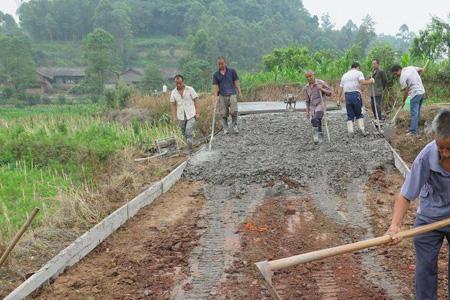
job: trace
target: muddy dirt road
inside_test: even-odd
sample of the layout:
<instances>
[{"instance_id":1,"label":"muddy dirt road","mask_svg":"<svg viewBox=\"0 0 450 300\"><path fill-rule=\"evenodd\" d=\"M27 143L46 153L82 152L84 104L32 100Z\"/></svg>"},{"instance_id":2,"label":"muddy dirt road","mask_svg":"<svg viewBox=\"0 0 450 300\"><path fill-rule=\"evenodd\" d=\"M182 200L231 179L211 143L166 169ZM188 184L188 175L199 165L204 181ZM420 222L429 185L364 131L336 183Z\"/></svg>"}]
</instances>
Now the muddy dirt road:
<instances>
[{"instance_id":1,"label":"muddy dirt road","mask_svg":"<svg viewBox=\"0 0 450 300\"><path fill-rule=\"evenodd\" d=\"M392 156L385 141L374 136L350 138L346 136L345 116L339 113L329 115L332 144L313 145L309 124L301 112L247 116L241 119L239 135L219 135L215 140L212 153L200 152L190 161L182 181L108 239L84 260L69 270L34 297L44 299L270 299L268 292L253 267L254 262L266 259L273 259L368 238L383 234L390 221L390 213L395 193L399 190L403 179L393 166ZM414 253L410 242L404 242L396 248L379 248L308 264L277 272L274 276L274 284L283 299L413 299ZM440 295L445 295L446 278L443 271L440 281ZM445 252L440 261L440 268L445 269ZM411 209L407 223L412 223L414 213Z\"/></svg>"}]
</instances>

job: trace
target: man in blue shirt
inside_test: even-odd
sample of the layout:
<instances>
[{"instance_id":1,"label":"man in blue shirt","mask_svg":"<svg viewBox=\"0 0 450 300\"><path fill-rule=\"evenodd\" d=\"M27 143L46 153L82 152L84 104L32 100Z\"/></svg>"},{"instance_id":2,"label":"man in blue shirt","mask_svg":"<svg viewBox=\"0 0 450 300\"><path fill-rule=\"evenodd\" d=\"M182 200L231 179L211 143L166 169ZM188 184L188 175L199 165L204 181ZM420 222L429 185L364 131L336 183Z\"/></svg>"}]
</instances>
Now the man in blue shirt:
<instances>
[{"instance_id":1,"label":"man in blue shirt","mask_svg":"<svg viewBox=\"0 0 450 300\"><path fill-rule=\"evenodd\" d=\"M400 192L395 202L391 226L386 233L392 236L393 244L400 241L395 235L399 230L410 203L418 197L420 198L419 208L416 215L415 226L426 225L450 217L450 109L445 109L436 116L433 122L433 129L435 136L435 140L426 146L416 158ZM437 261L444 237L450 242L450 226L420 235L413 239L416 252L416 299L421 300L437 299Z\"/></svg>"},{"instance_id":2,"label":"man in blue shirt","mask_svg":"<svg viewBox=\"0 0 450 300\"><path fill-rule=\"evenodd\" d=\"M218 98L219 112L222 118L223 122L224 133L228 134L228 116L232 115L232 123L234 132L238 134L237 119L238 113L237 100L237 96L242 97L239 81L239 77L234 69L230 68L226 65L226 61L224 57L219 57L217 61L219 70L214 73L213 77L214 95Z\"/></svg>"}]
</instances>

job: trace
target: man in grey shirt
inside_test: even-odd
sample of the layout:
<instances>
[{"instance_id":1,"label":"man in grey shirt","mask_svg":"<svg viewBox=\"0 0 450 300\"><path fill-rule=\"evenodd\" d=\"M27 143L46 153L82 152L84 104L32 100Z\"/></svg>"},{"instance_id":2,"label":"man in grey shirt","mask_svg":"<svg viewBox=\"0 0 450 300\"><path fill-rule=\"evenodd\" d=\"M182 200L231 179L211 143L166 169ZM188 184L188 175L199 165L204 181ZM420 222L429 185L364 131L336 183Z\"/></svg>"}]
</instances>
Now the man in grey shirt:
<instances>
[{"instance_id":1,"label":"man in grey shirt","mask_svg":"<svg viewBox=\"0 0 450 300\"><path fill-rule=\"evenodd\" d=\"M416 158L400 192L395 202L391 226L386 233L392 236L393 243L398 243L400 238L396 237L402 223L411 201L419 197L420 201L416 217L415 226L425 225L450 217L450 110L446 109L440 112L433 121L433 129L435 136L435 140L426 146ZM437 277L438 271L437 262L444 237L450 242L450 225L444 228L420 235L414 238L414 244L416 252L416 300L437 299Z\"/></svg>"},{"instance_id":2,"label":"man in grey shirt","mask_svg":"<svg viewBox=\"0 0 450 300\"><path fill-rule=\"evenodd\" d=\"M425 89L422 82L420 75L424 72L425 68L422 68L411 66L403 68L399 65L394 65L391 70L399 79L400 84L403 91L403 106L408 96L411 98L410 103L410 114L411 118L409 131L407 135L416 135L419 126L421 106L425 97Z\"/></svg>"}]
</instances>

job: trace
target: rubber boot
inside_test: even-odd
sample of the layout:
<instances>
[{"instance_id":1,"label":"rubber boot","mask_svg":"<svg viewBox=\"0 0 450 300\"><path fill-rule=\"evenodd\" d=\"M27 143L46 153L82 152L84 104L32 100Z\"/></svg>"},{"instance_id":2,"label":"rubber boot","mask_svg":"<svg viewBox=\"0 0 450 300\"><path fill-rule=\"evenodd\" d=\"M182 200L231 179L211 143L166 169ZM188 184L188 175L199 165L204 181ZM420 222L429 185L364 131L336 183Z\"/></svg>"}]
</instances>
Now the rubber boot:
<instances>
[{"instance_id":1,"label":"rubber boot","mask_svg":"<svg viewBox=\"0 0 450 300\"><path fill-rule=\"evenodd\" d=\"M348 135L351 136L354 134L354 130L353 121L347 121L347 125Z\"/></svg>"},{"instance_id":2,"label":"rubber boot","mask_svg":"<svg viewBox=\"0 0 450 300\"><path fill-rule=\"evenodd\" d=\"M229 131L228 124L228 119L227 117L223 117L222 119L224 134L228 134L228 129Z\"/></svg>"},{"instance_id":3,"label":"rubber boot","mask_svg":"<svg viewBox=\"0 0 450 300\"><path fill-rule=\"evenodd\" d=\"M233 131L236 135L237 133L238 135L239 131L237 123L237 116L232 116L232 121Z\"/></svg>"},{"instance_id":4,"label":"rubber boot","mask_svg":"<svg viewBox=\"0 0 450 300\"><path fill-rule=\"evenodd\" d=\"M313 127L313 140L315 144L318 144L319 142L319 132L317 127Z\"/></svg>"},{"instance_id":5,"label":"rubber boot","mask_svg":"<svg viewBox=\"0 0 450 300\"><path fill-rule=\"evenodd\" d=\"M363 118L359 119L357 121L358 126L361 131L363 135L363 136L367 136L368 133L365 131L364 120Z\"/></svg>"},{"instance_id":6,"label":"rubber boot","mask_svg":"<svg viewBox=\"0 0 450 300\"><path fill-rule=\"evenodd\" d=\"M324 139L324 134L322 130L322 126L319 122L318 131L319 139L319 143L323 143Z\"/></svg>"}]
</instances>

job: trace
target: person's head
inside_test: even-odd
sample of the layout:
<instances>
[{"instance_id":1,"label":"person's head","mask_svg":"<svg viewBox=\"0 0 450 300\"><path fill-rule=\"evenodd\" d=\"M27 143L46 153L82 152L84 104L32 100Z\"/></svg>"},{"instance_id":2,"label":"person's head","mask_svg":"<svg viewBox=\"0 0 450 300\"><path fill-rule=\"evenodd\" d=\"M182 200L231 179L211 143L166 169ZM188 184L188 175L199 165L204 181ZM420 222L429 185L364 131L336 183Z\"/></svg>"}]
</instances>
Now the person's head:
<instances>
[{"instance_id":1,"label":"person's head","mask_svg":"<svg viewBox=\"0 0 450 300\"><path fill-rule=\"evenodd\" d=\"M351 69L355 69L360 70L360 64L357 62L353 62L351 66Z\"/></svg>"},{"instance_id":2,"label":"person's head","mask_svg":"<svg viewBox=\"0 0 450 300\"><path fill-rule=\"evenodd\" d=\"M433 131L440 156L442 162L450 162L450 109L444 109L439 112L434 119L432 125Z\"/></svg>"},{"instance_id":3,"label":"person's head","mask_svg":"<svg viewBox=\"0 0 450 300\"><path fill-rule=\"evenodd\" d=\"M226 61L225 57L221 56L219 58L218 56L217 63L218 67L220 70L224 70L226 67Z\"/></svg>"},{"instance_id":4,"label":"person's head","mask_svg":"<svg viewBox=\"0 0 450 300\"><path fill-rule=\"evenodd\" d=\"M179 75L175 75L174 79L176 87L177 87L177 89L183 88L184 86L184 77L182 75L178 74Z\"/></svg>"},{"instance_id":5,"label":"person's head","mask_svg":"<svg viewBox=\"0 0 450 300\"><path fill-rule=\"evenodd\" d=\"M315 73L311 70L309 70L305 72L305 76L308 82L308 83L313 84L315 81Z\"/></svg>"},{"instance_id":6,"label":"person's head","mask_svg":"<svg viewBox=\"0 0 450 300\"><path fill-rule=\"evenodd\" d=\"M395 76L400 77L401 75L402 69L401 65L397 64L391 67L391 71Z\"/></svg>"},{"instance_id":7,"label":"person's head","mask_svg":"<svg viewBox=\"0 0 450 300\"><path fill-rule=\"evenodd\" d=\"M372 60L372 67L374 70L378 70L380 67L380 63L379 59L376 58Z\"/></svg>"}]
</instances>

